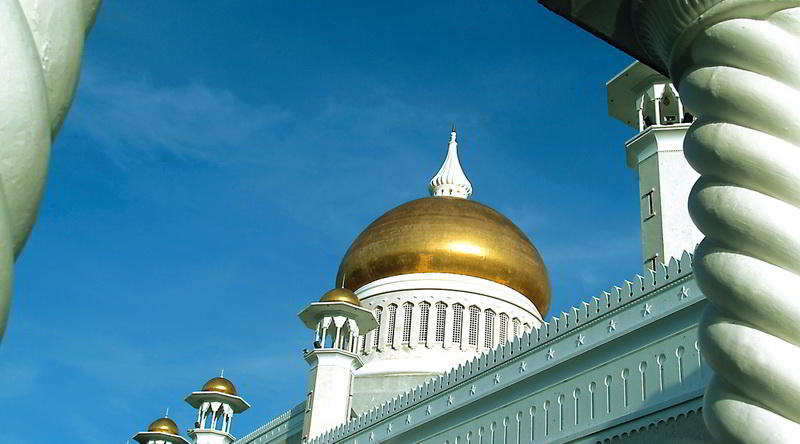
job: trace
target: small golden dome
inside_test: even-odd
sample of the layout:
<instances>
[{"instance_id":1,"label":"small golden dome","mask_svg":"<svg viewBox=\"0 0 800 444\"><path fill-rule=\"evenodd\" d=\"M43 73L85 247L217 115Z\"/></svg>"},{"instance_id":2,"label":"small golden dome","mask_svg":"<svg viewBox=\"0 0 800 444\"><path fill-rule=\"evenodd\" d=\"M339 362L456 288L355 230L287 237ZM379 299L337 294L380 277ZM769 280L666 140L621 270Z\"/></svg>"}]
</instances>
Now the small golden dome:
<instances>
[{"instance_id":1,"label":"small golden dome","mask_svg":"<svg viewBox=\"0 0 800 444\"><path fill-rule=\"evenodd\" d=\"M152 422L148 428L148 432L154 432L165 433L175 435L179 435L179 430L177 425L172 419L165 417L156 420Z\"/></svg>"},{"instance_id":2,"label":"small golden dome","mask_svg":"<svg viewBox=\"0 0 800 444\"><path fill-rule=\"evenodd\" d=\"M550 303L551 291L546 267L539 253L524 233L507 218L488 206L462 198L439 196L414 200L392 209L374 221L354 241L342 260L337 275L337 282L342 282L342 275L346 276L345 286L354 291L366 284L387 277L415 273L450 273L478 277L504 285L526 296L537 308L542 316L546 316Z\"/></svg>"},{"instance_id":3,"label":"small golden dome","mask_svg":"<svg viewBox=\"0 0 800 444\"><path fill-rule=\"evenodd\" d=\"M213 378L204 384L201 391L210 391L222 393L235 396L237 395L236 389L232 382L222 376Z\"/></svg>"},{"instance_id":4,"label":"small golden dome","mask_svg":"<svg viewBox=\"0 0 800 444\"><path fill-rule=\"evenodd\" d=\"M335 288L325 293L320 300L320 302L344 302L352 304L360 307L360 301L358 297L350 290L346 288Z\"/></svg>"}]
</instances>

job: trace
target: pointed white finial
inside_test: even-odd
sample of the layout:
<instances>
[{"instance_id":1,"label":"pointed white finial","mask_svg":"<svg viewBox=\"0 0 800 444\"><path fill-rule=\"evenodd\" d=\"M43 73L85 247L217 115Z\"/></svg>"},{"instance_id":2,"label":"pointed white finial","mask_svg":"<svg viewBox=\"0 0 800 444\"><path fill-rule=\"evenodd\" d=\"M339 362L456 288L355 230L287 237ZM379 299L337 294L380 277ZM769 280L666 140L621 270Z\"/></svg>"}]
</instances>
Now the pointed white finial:
<instances>
[{"instance_id":1,"label":"pointed white finial","mask_svg":"<svg viewBox=\"0 0 800 444\"><path fill-rule=\"evenodd\" d=\"M222 368L221 371L220 377L224 377L224 368Z\"/></svg>"},{"instance_id":2,"label":"pointed white finial","mask_svg":"<svg viewBox=\"0 0 800 444\"><path fill-rule=\"evenodd\" d=\"M169 408L166 408L165 414L164 417L167 418L168 418Z\"/></svg>"},{"instance_id":3,"label":"pointed white finial","mask_svg":"<svg viewBox=\"0 0 800 444\"><path fill-rule=\"evenodd\" d=\"M429 184L429 189L431 196L447 196L467 198L472 194L472 186L463 171L458 158L455 124L452 128L450 140L448 147L448 153L442 166L438 172L431 180Z\"/></svg>"}]
</instances>

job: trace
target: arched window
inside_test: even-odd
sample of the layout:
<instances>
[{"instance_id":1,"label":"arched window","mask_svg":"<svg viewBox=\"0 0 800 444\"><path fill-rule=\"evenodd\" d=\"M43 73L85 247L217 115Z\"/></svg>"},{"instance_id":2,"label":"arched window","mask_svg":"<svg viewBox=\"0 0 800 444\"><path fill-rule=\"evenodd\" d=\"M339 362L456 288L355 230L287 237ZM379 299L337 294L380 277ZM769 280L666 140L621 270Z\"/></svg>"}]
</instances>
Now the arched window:
<instances>
[{"instance_id":1,"label":"arched window","mask_svg":"<svg viewBox=\"0 0 800 444\"><path fill-rule=\"evenodd\" d=\"M387 337L387 341L389 346L394 346L394 337L396 322L397 304L390 304L388 307L388 316Z\"/></svg>"},{"instance_id":2,"label":"arched window","mask_svg":"<svg viewBox=\"0 0 800 444\"><path fill-rule=\"evenodd\" d=\"M518 337L521 335L520 328L521 324L519 319L517 318L513 318L512 322L513 328L513 333L514 337Z\"/></svg>"},{"instance_id":3,"label":"arched window","mask_svg":"<svg viewBox=\"0 0 800 444\"><path fill-rule=\"evenodd\" d=\"M531 327L528 323L524 323L523 326L524 331L527 332L531 331Z\"/></svg>"},{"instance_id":4,"label":"arched window","mask_svg":"<svg viewBox=\"0 0 800 444\"><path fill-rule=\"evenodd\" d=\"M429 321L430 311L430 303L426 302L422 302L420 305L420 319L419 342L425 342L427 341Z\"/></svg>"},{"instance_id":5,"label":"arched window","mask_svg":"<svg viewBox=\"0 0 800 444\"><path fill-rule=\"evenodd\" d=\"M490 309L485 311L485 328L484 343L484 347L489 348L493 348L493 333L495 318L495 312Z\"/></svg>"},{"instance_id":6,"label":"arched window","mask_svg":"<svg viewBox=\"0 0 800 444\"><path fill-rule=\"evenodd\" d=\"M379 344L381 330L381 326L383 307L377 307L375 313L375 315L378 325L374 332L373 348L377 348Z\"/></svg>"},{"instance_id":7,"label":"arched window","mask_svg":"<svg viewBox=\"0 0 800 444\"><path fill-rule=\"evenodd\" d=\"M478 329L480 310L478 307L473 305L469 309L469 317L470 315L469 324L469 333L468 344L472 346L477 346L478 342Z\"/></svg>"},{"instance_id":8,"label":"arched window","mask_svg":"<svg viewBox=\"0 0 800 444\"><path fill-rule=\"evenodd\" d=\"M509 319L507 313L501 313L500 316L499 340L499 344L502 345L506 343L508 339L507 337L508 329L508 321Z\"/></svg>"},{"instance_id":9,"label":"arched window","mask_svg":"<svg viewBox=\"0 0 800 444\"><path fill-rule=\"evenodd\" d=\"M464 306L458 303L453 306L453 343L461 345L462 341L463 314L464 310Z\"/></svg>"},{"instance_id":10,"label":"arched window","mask_svg":"<svg viewBox=\"0 0 800 444\"><path fill-rule=\"evenodd\" d=\"M436 308L437 316L436 320L435 341L440 342L444 342L445 332L446 310L447 305L443 302L436 302Z\"/></svg>"},{"instance_id":11,"label":"arched window","mask_svg":"<svg viewBox=\"0 0 800 444\"><path fill-rule=\"evenodd\" d=\"M403 304L403 322L402 343L407 344L410 342L411 333L412 311L413 306L411 302L407 302Z\"/></svg>"}]
</instances>

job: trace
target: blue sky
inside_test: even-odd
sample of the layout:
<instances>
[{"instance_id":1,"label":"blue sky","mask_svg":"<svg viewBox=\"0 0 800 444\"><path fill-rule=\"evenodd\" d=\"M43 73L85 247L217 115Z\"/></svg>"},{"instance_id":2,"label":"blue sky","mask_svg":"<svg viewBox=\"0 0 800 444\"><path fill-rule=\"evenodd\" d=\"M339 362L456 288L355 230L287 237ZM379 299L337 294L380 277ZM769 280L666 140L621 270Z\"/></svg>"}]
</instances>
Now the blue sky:
<instances>
[{"instance_id":1,"label":"blue sky","mask_svg":"<svg viewBox=\"0 0 800 444\"><path fill-rule=\"evenodd\" d=\"M307 367L300 354L312 339L295 314L333 285L339 261L352 240L372 220L395 205L426 195L426 185L444 158L451 122L458 125L462 164L474 187L474 199L498 209L518 224L538 247L552 274L554 314L631 276L641 268L636 177L625 165L623 143L634 132L607 115L604 83L631 60L531 1L324 2L106 1L89 39L77 98L54 149L48 185L36 228L16 266L11 322L0 349L0 398L7 407L0 442L33 443L53 442L122 443L167 409L185 431L196 412L181 400L223 367L253 408L233 421L233 434L241 436L304 399Z\"/></svg>"}]
</instances>

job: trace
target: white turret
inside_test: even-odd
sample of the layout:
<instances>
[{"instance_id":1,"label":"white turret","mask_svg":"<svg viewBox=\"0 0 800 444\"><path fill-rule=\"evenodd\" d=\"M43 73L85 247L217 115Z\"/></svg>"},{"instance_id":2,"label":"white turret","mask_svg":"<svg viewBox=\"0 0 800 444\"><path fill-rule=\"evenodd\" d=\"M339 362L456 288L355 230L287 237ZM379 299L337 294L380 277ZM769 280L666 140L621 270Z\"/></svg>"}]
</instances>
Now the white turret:
<instances>
[{"instance_id":1,"label":"white turret","mask_svg":"<svg viewBox=\"0 0 800 444\"><path fill-rule=\"evenodd\" d=\"M304 356L310 367L308 383L308 392L303 430L303 443L324 432L350 419L353 375L355 371L364 364L356 353L359 337L376 328L378 323L371 311L360 306L359 298L349 290L342 288L337 288L326 293L319 302L312 303L298 315L306 326L315 331L314 350L306 351Z\"/></svg>"},{"instance_id":2,"label":"white turret","mask_svg":"<svg viewBox=\"0 0 800 444\"><path fill-rule=\"evenodd\" d=\"M205 383L200 391L192 393L184 400L198 410L196 423L194 429L189 429L189 435L193 440L194 444L231 444L236 439L230 434L233 415L247 410L250 406L245 400L238 395L235 386L221 374Z\"/></svg>"},{"instance_id":3,"label":"white turret","mask_svg":"<svg viewBox=\"0 0 800 444\"><path fill-rule=\"evenodd\" d=\"M447 155L443 164L438 172L431 180L429 184L429 189L431 196L448 196L466 198L472 195L472 186L462 169L458 157L456 137L456 130L454 126L451 131L451 135Z\"/></svg>"},{"instance_id":4,"label":"white turret","mask_svg":"<svg viewBox=\"0 0 800 444\"><path fill-rule=\"evenodd\" d=\"M634 62L611 80L607 84L610 115L640 132L625 143L628 167L638 173L640 192L640 217L644 271L655 270L658 264L668 262L671 257L679 257L685 251L692 251L703 237L690 218L687 203L690 189L699 176L689 164L683 154L683 142L693 117L685 110L678 92L670 80L640 62Z\"/></svg>"}]
</instances>

